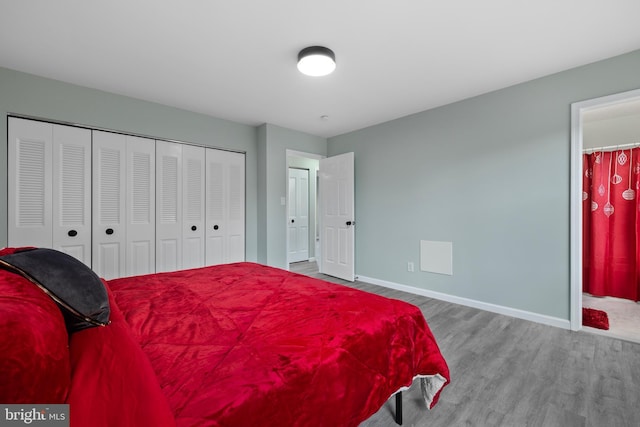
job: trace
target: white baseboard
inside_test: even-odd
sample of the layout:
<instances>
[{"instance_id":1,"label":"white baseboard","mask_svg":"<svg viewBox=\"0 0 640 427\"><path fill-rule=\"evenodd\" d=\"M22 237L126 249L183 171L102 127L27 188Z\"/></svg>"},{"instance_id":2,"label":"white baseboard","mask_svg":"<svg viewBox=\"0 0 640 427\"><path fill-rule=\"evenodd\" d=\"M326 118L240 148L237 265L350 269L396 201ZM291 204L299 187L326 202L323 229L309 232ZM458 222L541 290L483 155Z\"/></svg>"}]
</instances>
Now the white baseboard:
<instances>
[{"instance_id":1,"label":"white baseboard","mask_svg":"<svg viewBox=\"0 0 640 427\"><path fill-rule=\"evenodd\" d=\"M435 299L457 304L495 313L509 316L565 329L570 329L570 321L568 320L512 308L456 296L411 286L358 275L357 280L368 283L384 287L402 291Z\"/></svg>"}]
</instances>

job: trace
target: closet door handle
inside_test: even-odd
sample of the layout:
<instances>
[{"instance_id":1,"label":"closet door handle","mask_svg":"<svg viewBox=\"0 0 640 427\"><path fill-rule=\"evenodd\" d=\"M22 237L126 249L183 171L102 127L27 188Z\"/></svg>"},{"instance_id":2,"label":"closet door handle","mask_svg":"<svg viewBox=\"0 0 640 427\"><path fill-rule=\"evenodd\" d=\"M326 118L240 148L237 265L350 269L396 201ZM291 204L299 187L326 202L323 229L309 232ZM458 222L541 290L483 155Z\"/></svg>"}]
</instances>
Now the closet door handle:
<instances>
[{"instance_id":1,"label":"closet door handle","mask_svg":"<svg viewBox=\"0 0 640 427\"><path fill-rule=\"evenodd\" d=\"M196 231L197 229L197 228L194 224L191 228L192 231Z\"/></svg>"},{"instance_id":2,"label":"closet door handle","mask_svg":"<svg viewBox=\"0 0 640 427\"><path fill-rule=\"evenodd\" d=\"M213 228L214 230L218 230L219 228L219 226L218 225L214 225Z\"/></svg>"},{"instance_id":3,"label":"closet door handle","mask_svg":"<svg viewBox=\"0 0 640 427\"><path fill-rule=\"evenodd\" d=\"M108 235L112 235L114 232L115 231L111 228L107 228L105 231L106 234Z\"/></svg>"},{"instance_id":4,"label":"closet door handle","mask_svg":"<svg viewBox=\"0 0 640 427\"><path fill-rule=\"evenodd\" d=\"M78 232L75 230L69 230L68 232L68 236L70 237L74 237L77 236Z\"/></svg>"}]
</instances>

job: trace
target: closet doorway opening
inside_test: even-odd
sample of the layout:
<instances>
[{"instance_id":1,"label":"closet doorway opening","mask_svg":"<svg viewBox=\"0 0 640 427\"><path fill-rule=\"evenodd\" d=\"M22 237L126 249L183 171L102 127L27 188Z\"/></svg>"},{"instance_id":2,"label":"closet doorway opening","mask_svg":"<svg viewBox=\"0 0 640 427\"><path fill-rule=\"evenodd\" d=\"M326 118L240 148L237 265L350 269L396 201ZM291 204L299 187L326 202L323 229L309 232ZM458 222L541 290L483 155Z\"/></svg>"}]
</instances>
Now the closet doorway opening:
<instances>
[{"instance_id":1,"label":"closet doorway opening","mask_svg":"<svg viewBox=\"0 0 640 427\"><path fill-rule=\"evenodd\" d=\"M640 147L640 89L572 104L571 169L571 329L575 331L581 330L640 343L640 302L608 295L592 286L594 269L588 267L593 264L594 240L582 229L586 223L588 234L595 228L590 223L594 214L599 213L605 223L615 220L615 208L610 199L619 186L624 184L625 189L619 188L625 203L633 203L636 215L640 217L639 206L640 188L637 189L635 164L640 162L636 147ZM609 330L583 326L583 308L604 311L608 316ZM604 168L605 177L597 178L597 184L590 178L597 172L593 166L601 166L602 159L608 159ZM588 258L583 258L583 249L585 244L589 245ZM618 171L627 170L627 182ZM607 262L607 269L614 269L614 263ZM622 208L616 212L622 215ZM633 190L634 199L630 198ZM635 234L634 229L628 232ZM586 288L584 280L588 280Z\"/></svg>"}]
</instances>

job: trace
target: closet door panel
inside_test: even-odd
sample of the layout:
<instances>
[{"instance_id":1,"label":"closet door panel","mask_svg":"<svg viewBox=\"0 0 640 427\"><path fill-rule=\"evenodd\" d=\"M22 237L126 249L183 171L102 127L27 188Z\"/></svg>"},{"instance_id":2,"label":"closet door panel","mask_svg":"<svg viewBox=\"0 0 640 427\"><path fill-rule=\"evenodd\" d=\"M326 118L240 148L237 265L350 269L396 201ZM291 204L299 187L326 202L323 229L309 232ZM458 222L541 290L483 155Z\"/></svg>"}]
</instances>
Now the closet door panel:
<instances>
[{"instance_id":1,"label":"closet door panel","mask_svg":"<svg viewBox=\"0 0 640 427\"><path fill-rule=\"evenodd\" d=\"M108 242L103 241L98 246L94 245L98 252L94 255L94 264L93 269L99 277L101 277L107 280L114 279L123 276L123 261L120 255L124 252L122 243L118 241Z\"/></svg>"},{"instance_id":2,"label":"closet door panel","mask_svg":"<svg viewBox=\"0 0 640 427\"><path fill-rule=\"evenodd\" d=\"M24 246L52 247L52 151L53 129L52 124L10 117L8 123L8 244L15 247Z\"/></svg>"},{"instance_id":3,"label":"closet door panel","mask_svg":"<svg viewBox=\"0 0 640 427\"><path fill-rule=\"evenodd\" d=\"M126 276L155 273L156 267L155 224L156 220L155 211L156 206L155 189L155 140L130 136L126 136L127 170L126 205L127 216L126 243Z\"/></svg>"},{"instance_id":4,"label":"closet door panel","mask_svg":"<svg viewBox=\"0 0 640 427\"><path fill-rule=\"evenodd\" d=\"M206 174L206 264L211 265L243 261L245 249L244 227L245 207L245 183L244 154L212 149L207 149L206 156Z\"/></svg>"},{"instance_id":5,"label":"closet door panel","mask_svg":"<svg viewBox=\"0 0 640 427\"><path fill-rule=\"evenodd\" d=\"M228 232L227 236L228 242L228 250L226 262L239 262L245 260L245 155L241 153L226 152L228 168L227 183L228 190L227 197L228 202L227 215Z\"/></svg>"},{"instance_id":6,"label":"closet door panel","mask_svg":"<svg viewBox=\"0 0 640 427\"><path fill-rule=\"evenodd\" d=\"M157 246L156 261L156 272L166 272L175 271L181 269L181 265L179 263L179 259L181 258L180 241L176 238L171 238L159 239L157 238L156 248Z\"/></svg>"},{"instance_id":7,"label":"closet door panel","mask_svg":"<svg viewBox=\"0 0 640 427\"><path fill-rule=\"evenodd\" d=\"M182 268L187 269L205 266L205 235L204 231L205 203L205 148L185 145L182 148L184 174L183 179L182 198L183 214L182 237L183 251Z\"/></svg>"},{"instance_id":8,"label":"closet door panel","mask_svg":"<svg viewBox=\"0 0 640 427\"><path fill-rule=\"evenodd\" d=\"M163 141L156 141L156 268L156 272L174 271L182 268L182 200L181 196L182 186L182 145Z\"/></svg>"},{"instance_id":9,"label":"closet door panel","mask_svg":"<svg viewBox=\"0 0 640 427\"><path fill-rule=\"evenodd\" d=\"M224 234L226 229L225 213L225 204L224 175L225 171L224 160L222 156L224 152L220 150L206 149L206 261L206 265L215 265L225 263L225 238Z\"/></svg>"},{"instance_id":10,"label":"closet door panel","mask_svg":"<svg viewBox=\"0 0 640 427\"><path fill-rule=\"evenodd\" d=\"M126 137L120 134L98 131L93 131L93 207L92 211L93 221L93 255L94 259L93 268L98 275L107 279L125 276L126 226L125 194L126 184Z\"/></svg>"},{"instance_id":11,"label":"closet door panel","mask_svg":"<svg viewBox=\"0 0 640 427\"><path fill-rule=\"evenodd\" d=\"M53 125L53 204L52 211L53 233L53 248L73 256L90 267L92 266L91 247L91 130L59 125Z\"/></svg>"}]
</instances>

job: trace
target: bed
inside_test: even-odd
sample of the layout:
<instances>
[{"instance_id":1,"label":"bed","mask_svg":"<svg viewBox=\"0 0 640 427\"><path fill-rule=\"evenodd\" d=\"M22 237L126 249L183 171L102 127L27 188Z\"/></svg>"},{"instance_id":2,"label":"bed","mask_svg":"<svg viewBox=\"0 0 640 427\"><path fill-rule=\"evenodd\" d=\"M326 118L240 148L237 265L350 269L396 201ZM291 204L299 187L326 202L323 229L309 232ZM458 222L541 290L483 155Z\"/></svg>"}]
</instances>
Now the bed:
<instances>
[{"instance_id":1,"label":"bed","mask_svg":"<svg viewBox=\"0 0 640 427\"><path fill-rule=\"evenodd\" d=\"M211 267L119 279L103 282L110 312L108 326L85 327L70 334L66 348L59 343L66 337L65 320L56 304L31 282L15 272L0 270L0 303L3 329L11 330L18 315L24 327L10 338L27 344L16 350L4 337L0 354L16 353L8 374L15 386L10 390L0 388L0 400L10 398L19 403L69 403L72 426L225 426L356 426L376 412L390 397L420 379L427 408L432 408L449 379L448 367L420 310L411 304L255 263L237 263ZM38 356L27 362L24 358L36 345ZM13 307L11 316L3 313L6 306ZM38 336L26 339L18 334ZM44 317L47 329L41 332Z\"/></svg>"}]
</instances>

